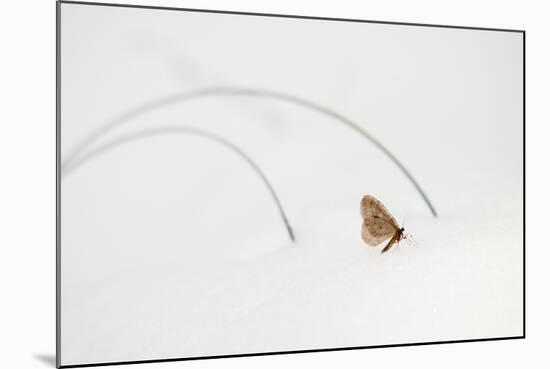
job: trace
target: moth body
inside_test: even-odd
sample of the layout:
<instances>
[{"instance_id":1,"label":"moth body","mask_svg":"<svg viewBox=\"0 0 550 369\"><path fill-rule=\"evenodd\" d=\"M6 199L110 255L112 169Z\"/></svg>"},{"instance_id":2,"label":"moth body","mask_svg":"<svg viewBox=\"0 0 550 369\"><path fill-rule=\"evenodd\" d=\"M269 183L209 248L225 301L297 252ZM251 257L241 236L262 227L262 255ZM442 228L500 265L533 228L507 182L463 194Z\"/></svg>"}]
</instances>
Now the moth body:
<instances>
[{"instance_id":1,"label":"moth body","mask_svg":"<svg viewBox=\"0 0 550 369\"><path fill-rule=\"evenodd\" d=\"M376 246L389 239L389 241L382 250L382 254L387 251L406 237L404 228L399 226L396 220L380 201L369 195L365 195L361 201L361 214L363 221L361 235L364 242L371 246Z\"/></svg>"}]
</instances>

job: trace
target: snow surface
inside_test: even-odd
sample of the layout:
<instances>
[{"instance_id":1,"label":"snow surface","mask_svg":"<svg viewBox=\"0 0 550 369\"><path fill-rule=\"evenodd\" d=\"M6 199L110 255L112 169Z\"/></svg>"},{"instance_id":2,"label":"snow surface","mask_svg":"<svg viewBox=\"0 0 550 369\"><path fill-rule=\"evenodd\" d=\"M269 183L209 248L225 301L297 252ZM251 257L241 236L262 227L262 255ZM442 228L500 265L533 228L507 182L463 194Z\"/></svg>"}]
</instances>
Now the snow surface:
<instances>
[{"instance_id":1,"label":"snow surface","mask_svg":"<svg viewBox=\"0 0 550 369\"><path fill-rule=\"evenodd\" d=\"M61 364L123 361L511 336L522 335L523 200L522 159L522 42L520 34L349 23L341 23L96 7L62 4L62 154L63 158L86 136L117 114L163 96L217 85L267 88L302 97L333 109L355 121L381 141L407 166L431 199L440 216L436 220L405 176L372 144L332 118L282 101L244 97L210 98L150 111L115 129L95 144L158 126L198 127L225 137L251 156L270 180L281 201L297 239L292 244L272 198L258 175L239 156L217 143L190 136L158 136L122 145L92 159L63 177L61 203ZM384 255L361 241L359 203L365 193L379 198L419 244L415 247L405 242Z\"/></svg>"}]
</instances>

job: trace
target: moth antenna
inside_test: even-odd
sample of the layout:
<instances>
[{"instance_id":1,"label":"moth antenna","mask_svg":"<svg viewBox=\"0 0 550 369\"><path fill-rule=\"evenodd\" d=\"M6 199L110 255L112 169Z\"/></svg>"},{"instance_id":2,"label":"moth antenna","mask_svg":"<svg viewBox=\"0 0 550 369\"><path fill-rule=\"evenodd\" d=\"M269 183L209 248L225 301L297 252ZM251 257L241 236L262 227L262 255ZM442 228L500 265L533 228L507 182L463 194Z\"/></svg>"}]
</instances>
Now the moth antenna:
<instances>
[{"instance_id":1,"label":"moth antenna","mask_svg":"<svg viewBox=\"0 0 550 369\"><path fill-rule=\"evenodd\" d=\"M407 212L404 217L402 223L402 227L405 228L405 225L409 212Z\"/></svg>"},{"instance_id":2,"label":"moth antenna","mask_svg":"<svg viewBox=\"0 0 550 369\"><path fill-rule=\"evenodd\" d=\"M414 245L412 246L418 247L418 243L414 238L412 235L413 234L407 234L406 237L405 237L409 244Z\"/></svg>"}]
</instances>

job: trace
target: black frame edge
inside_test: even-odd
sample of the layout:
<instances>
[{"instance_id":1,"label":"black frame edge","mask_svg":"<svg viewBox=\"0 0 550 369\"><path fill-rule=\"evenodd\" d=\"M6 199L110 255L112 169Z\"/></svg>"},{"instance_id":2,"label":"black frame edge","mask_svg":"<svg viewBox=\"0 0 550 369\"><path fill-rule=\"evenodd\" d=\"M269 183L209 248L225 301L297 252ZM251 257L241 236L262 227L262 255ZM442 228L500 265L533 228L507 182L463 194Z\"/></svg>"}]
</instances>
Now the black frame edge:
<instances>
[{"instance_id":1,"label":"black frame edge","mask_svg":"<svg viewBox=\"0 0 550 369\"><path fill-rule=\"evenodd\" d=\"M463 26L436 24L405 22L370 20L347 18L337 18L317 16L312 16L285 14L269 13L234 11L193 8L167 7L147 5L138 5L119 3L113 3L91 2L71 0L57 0L61 3L68 4L97 6L140 9L161 10L180 11L206 13L220 14L273 17L316 20L327 21L340 21L390 25L409 26L416 26L442 28L472 30L521 33L525 30L516 29L494 28L489 27Z\"/></svg>"},{"instance_id":2,"label":"black frame edge","mask_svg":"<svg viewBox=\"0 0 550 369\"><path fill-rule=\"evenodd\" d=\"M60 1L56 1L55 13L56 11L55 32L56 38L55 43L56 47L55 78L56 82L55 101L56 99L55 117L56 121L55 128L56 143L55 141L56 155L55 163L56 173L56 232L55 238L56 242L56 268L56 288L56 330L55 335L56 367L61 367L61 290L60 286L61 280L61 220L60 216L61 212L61 180L60 176L61 160L61 71L61 5Z\"/></svg>"},{"instance_id":3,"label":"black frame edge","mask_svg":"<svg viewBox=\"0 0 550 369\"><path fill-rule=\"evenodd\" d=\"M401 347L420 346L445 344L468 343L478 342L497 341L507 340L524 339L524 336L512 336L510 337L502 337L475 339L471 339L444 341L410 343L367 346L347 347L333 348L285 351L268 352L248 354L234 354L180 358L158 359L117 362L110 362L86 364L72 364L60 366L60 368L76 368L93 367L115 365L125 365L140 364L159 363L185 361L218 359L266 356L288 354L299 354L325 352L348 351L366 349L389 348Z\"/></svg>"},{"instance_id":4,"label":"black frame edge","mask_svg":"<svg viewBox=\"0 0 550 369\"><path fill-rule=\"evenodd\" d=\"M526 31L523 31L523 45L522 43L523 51L523 338L526 338Z\"/></svg>"}]
</instances>

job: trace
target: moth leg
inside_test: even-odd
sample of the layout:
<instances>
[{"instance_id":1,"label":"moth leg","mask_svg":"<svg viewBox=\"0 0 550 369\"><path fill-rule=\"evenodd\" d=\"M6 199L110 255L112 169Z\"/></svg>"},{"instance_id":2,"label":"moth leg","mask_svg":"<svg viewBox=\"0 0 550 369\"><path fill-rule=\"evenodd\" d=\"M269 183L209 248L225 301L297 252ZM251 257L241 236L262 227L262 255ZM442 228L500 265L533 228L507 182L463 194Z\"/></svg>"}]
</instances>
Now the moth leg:
<instances>
[{"instance_id":1,"label":"moth leg","mask_svg":"<svg viewBox=\"0 0 550 369\"><path fill-rule=\"evenodd\" d=\"M393 237L392 237L386 246L382 249L381 253L384 253L390 249L397 241L397 237L395 236Z\"/></svg>"}]
</instances>

